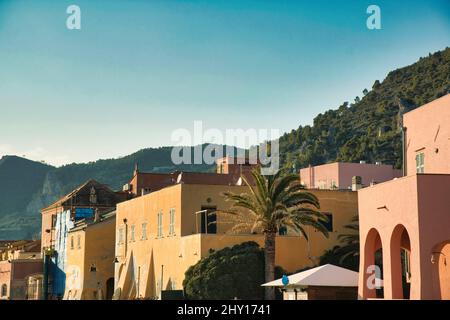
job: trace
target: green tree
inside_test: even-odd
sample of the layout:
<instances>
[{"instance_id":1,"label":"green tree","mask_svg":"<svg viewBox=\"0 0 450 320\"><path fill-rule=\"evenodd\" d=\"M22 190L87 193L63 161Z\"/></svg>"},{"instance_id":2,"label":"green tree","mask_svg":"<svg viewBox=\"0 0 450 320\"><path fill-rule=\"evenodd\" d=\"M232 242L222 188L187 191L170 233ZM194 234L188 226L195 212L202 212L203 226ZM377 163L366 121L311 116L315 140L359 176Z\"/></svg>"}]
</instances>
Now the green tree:
<instances>
[{"instance_id":1,"label":"green tree","mask_svg":"<svg viewBox=\"0 0 450 320\"><path fill-rule=\"evenodd\" d=\"M262 249L254 242L246 242L241 244L215 251L211 251L210 255L202 259L196 264L192 266L186 271L183 283L185 294L188 299L208 299L217 300L224 299L228 300L236 298L241 299L262 299L264 294L263 288L260 286L264 280L264 254Z\"/></svg>"},{"instance_id":2,"label":"green tree","mask_svg":"<svg viewBox=\"0 0 450 320\"><path fill-rule=\"evenodd\" d=\"M224 193L226 200L234 202L231 210L225 213L231 215L235 220L230 232L241 232L248 229L253 233L263 233L265 239L264 243L265 269L265 282L274 281L275 255L275 238L280 228L286 228L288 231L303 235L308 240L307 232L304 227L309 226L321 232L328 237L328 232L323 222L327 221L327 217L315 209L320 207L317 197L306 191L299 181L298 175L294 174L283 175L281 170L274 176L263 176L257 169L251 172L255 184L250 183L244 176L242 178L250 193L236 194L230 192ZM274 299L274 291L272 287L266 287L265 298L269 300Z\"/></svg>"}]
</instances>

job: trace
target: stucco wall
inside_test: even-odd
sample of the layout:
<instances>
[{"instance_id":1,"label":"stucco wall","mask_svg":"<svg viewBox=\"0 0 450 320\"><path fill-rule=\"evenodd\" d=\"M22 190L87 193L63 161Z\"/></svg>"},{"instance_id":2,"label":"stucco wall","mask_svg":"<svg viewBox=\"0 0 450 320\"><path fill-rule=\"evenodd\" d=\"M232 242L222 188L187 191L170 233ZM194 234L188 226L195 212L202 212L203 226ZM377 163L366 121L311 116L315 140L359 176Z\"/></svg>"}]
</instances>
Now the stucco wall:
<instances>
[{"instance_id":1,"label":"stucco wall","mask_svg":"<svg viewBox=\"0 0 450 320\"><path fill-rule=\"evenodd\" d=\"M405 114L404 117L404 125L407 129L406 147L407 153L407 175L411 175L416 173L416 155L423 152L425 156L425 173L437 173L441 174L446 173L450 175L450 94Z\"/></svg>"},{"instance_id":2,"label":"stucco wall","mask_svg":"<svg viewBox=\"0 0 450 320\"><path fill-rule=\"evenodd\" d=\"M219 249L246 241L255 241L263 245L263 237L259 235L238 235L226 233L231 224L222 224L219 218L217 234L196 234L195 212L200 210L202 206L216 206L218 210L226 210L232 205L221 196L224 191L232 191L236 193L248 192L247 187L230 186L192 185L184 184L169 187L153 193L119 204L116 219L116 232L123 227L126 241L120 245L116 240L116 254L119 259L115 269L116 287L137 292L139 296L146 297L158 296L161 289L181 289L185 271L202 257L208 255L210 248ZM318 232L309 230L310 240L309 255L318 259L324 250L331 248L338 243L337 235L344 230L343 225L348 224L351 218L357 214L357 192L345 191L312 190L319 197L322 211L333 214L334 227L328 240ZM308 256L308 246L304 238L291 236L277 237L276 246L277 250L276 257L277 264L290 271L295 271L312 263ZM169 212L170 208L175 208L176 215L175 222L176 226L174 235L169 235ZM163 211L163 237L157 237L157 213ZM143 221L147 223L147 239L141 238ZM135 240L131 241L131 225L135 225Z\"/></svg>"}]
</instances>

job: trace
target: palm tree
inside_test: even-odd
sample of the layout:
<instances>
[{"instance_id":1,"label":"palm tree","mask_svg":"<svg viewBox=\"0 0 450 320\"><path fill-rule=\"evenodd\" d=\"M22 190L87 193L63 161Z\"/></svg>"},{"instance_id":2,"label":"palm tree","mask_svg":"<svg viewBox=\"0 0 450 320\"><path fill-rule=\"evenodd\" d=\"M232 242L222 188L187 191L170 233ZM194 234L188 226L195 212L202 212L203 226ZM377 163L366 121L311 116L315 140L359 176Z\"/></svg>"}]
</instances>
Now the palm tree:
<instances>
[{"instance_id":1,"label":"palm tree","mask_svg":"<svg viewBox=\"0 0 450 320\"><path fill-rule=\"evenodd\" d=\"M286 228L290 231L303 235L308 242L308 237L305 227L309 226L319 231L328 237L328 231L322 223L327 221L327 217L316 210L320 207L317 197L304 190L304 186L300 185L298 175L294 174L283 175L281 171L272 176L263 176L258 170L252 171L254 184L250 183L243 175L242 178L250 193L236 194L229 192L224 193L226 200L234 202L231 209L224 213L232 215L234 221L230 232L240 232L244 230L249 230L253 233L260 233L264 234L265 272L265 282L274 281L275 255L275 238L280 228ZM269 300L274 300L274 291L272 287L266 287L265 298Z\"/></svg>"},{"instance_id":2,"label":"palm tree","mask_svg":"<svg viewBox=\"0 0 450 320\"><path fill-rule=\"evenodd\" d=\"M359 257L360 248L359 235L359 218L357 215L351 219L351 223L343 227L353 232L345 234L341 234L337 237L343 245L337 249L337 253L341 256L340 261L342 264L346 260L353 257Z\"/></svg>"}]
</instances>

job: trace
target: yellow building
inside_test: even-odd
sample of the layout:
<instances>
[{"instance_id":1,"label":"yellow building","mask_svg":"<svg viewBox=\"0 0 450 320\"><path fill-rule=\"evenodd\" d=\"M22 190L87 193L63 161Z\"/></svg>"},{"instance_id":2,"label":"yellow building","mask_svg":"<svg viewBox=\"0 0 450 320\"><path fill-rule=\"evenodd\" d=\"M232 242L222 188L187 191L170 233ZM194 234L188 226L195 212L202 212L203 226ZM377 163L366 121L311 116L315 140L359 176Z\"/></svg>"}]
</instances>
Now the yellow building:
<instances>
[{"instance_id":1,"label":"yellow building","mask_svg":"<svg viewBox=\"0 0 450 320\"><path fill-rule=\"evenodd\" d=\"M222 193L226 191L237 193L248 192L248 188L239 184L241 182L217 184L200 183L186 173L181 173L176 179L177 183L117 205L116 230L115 299L160 298L162 290L182 290L182 284L186 270L208 254L210 249L220 249L247 241L255 241L262 247L264 243L263 235L247 234L229 234L230 223L225 221L221 215L210 214L206 219L206 212L220 212L230 208L231 203L225 201ZM354 191L310 190L319 198L322 212L330 214L330 235L328 239L318 232L309 229L309 245L303 237L295 235L279 235L276 240L276 264L291 272L307 266L315 265L324 251L338 244L337 236L343 229L343 225L348 224L351 218L357 214L357 195Z\"/></svg>"},{"instance_id":2,"label":"yellow building","mask_svg":"<svg viewBox=\"0 0 450 320\"><path fill-rule=\"evenodd\" d=\"M115 225L115 211L111 211L100 216L96 216L93 220L83 220L76 222L75 226L68 232L67 253L66 281L65 288L64 299L73 300L108 300L112 299L114 287Z\"/></svg>"}]
</instances>

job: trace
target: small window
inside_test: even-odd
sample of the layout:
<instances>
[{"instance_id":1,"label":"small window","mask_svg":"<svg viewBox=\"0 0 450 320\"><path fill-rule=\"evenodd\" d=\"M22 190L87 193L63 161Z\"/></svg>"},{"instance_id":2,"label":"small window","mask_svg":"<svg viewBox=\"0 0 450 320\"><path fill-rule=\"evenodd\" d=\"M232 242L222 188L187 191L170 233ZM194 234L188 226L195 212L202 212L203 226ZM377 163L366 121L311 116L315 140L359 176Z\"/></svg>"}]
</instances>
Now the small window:
<instances>
[{"instance_id":1,"label":"small window","mask_svg":"<svg viewBox=\"0 0 450 320\"><path fill-rule=\"evenodd\" d=\"M53 230L56 226L57 216L56 215L52 215L52 228Z\"/></svg>"},{"instance_id":2,"label":"small window","mask_svg":"<svg viewBox=\"0 0 450 320\"><path fill-rule=\"evenodd\" d=\"M287 227L285 226L283 226L279 228L279 234L280 236L284 236L287 235Z\"/></svg>"},{"instance_id":3,"label":"small window","mask_svg":"<svg viewBox=\"0 0 450 320\"><path fill-rule=\"evenodd\" d=\"M142 223L142 233L141 240L147 240L147 223Z\"/></svg>"},{"instance_id":4,"label":"small window","mask_svg":"<svg viewBox=\"0 0 450 320\"><path fill-rule=\"evenodd\" d=\"M118 233L118 244L123 244L124 240L124 231L123 227L120 227Z\"/></svg>"},{"instance_id":5,"label":"small window","mask_svg":"<svg viewBox=\"0 0 450 320\"><path fill-rule=\"evenodd\" d=\"M326 189L326 181L322 180L320 180L319 183L319 189L322 190Z\"/></svg>"},{"instance_id":6,"label":"small window","mask_svg":"<svg viewBox=\"0 0 450 320\"><path fill-rule=\"evenodd\" d=\"M70 247L73 251L74 247L74 236L71 236L70 241Z\"/></svg>"},{"instance_id":7,"label":"small window","mask_svg":"<svg viewBox=\"0 0 450 320\"><path fill-rule=\"evenodd\" d=\"M79 234L77 237L77 249L81 249L81 237Z\"/></svg>"},{"instance_id":8,"label":"small window","mask_svg":"<svg viewBox=\"0 0 450 320\"><path fill-rule=\"evenodd\" d=\"M93 263L90 267L90 272L96 272L97 271L95 263L94 265Z\"/></svg>"},{"instance_id":9,"label":"small window","mask_svg":"<svg viewBox=\"0 0 450 320\"><path fill-rule=\"evenodd\" d=\"M424 153L418 153L416 156L416 172L419 173L424 173Z\"/></svg>"},{"instance_id":10,"label":"small window","mask_svg":"<svg viewBox=\"0 0 450 320\"><path fill-rule=\"evenodd\" d=\"M2 297L7 296L7 285L5 284L3 284L1 288L1 295Z\"/></svg>"},{"instance_id":11,"label":"small window","mask_svg":"<svg viewBox=\"0 0 450 320\"><path fill-rule=\"evenodd\" d=\"M162 211L158 213L157 218L157 237L162 237L163 235L162 227L163 219L163 215Z\"/></svg>"},{"instance_id":12,"label":"small window","mask_svg":"<svg viewBox=\"0 0 450 320\"><path fill-rule=\"evenodd\" d=\"M328 221L322 223L326 228L328 232L332 232L333 230L333 217L332 213L323 213L328 219Z\"/></svg>"},{"instance_id":13,"label":"small window","mask_svg":"<svg viewBox=\"0 0 450 320\"><path fill-rule=\"evenodd\" d=\"M130 238L130 242L136 241L135 240L135 225L131 225Z\"/></svg>"},{"instance_id":14,"label":"small window","mask_svg":"<svg viewBox=\"0 0 450 320\"><path fill-rule=\"evenodd\" d=\"M175 233L175 209L173 208L171 209L170 210L170 218L169 233L170 235L174 235Z\"/></svg>"}]
</instances>

